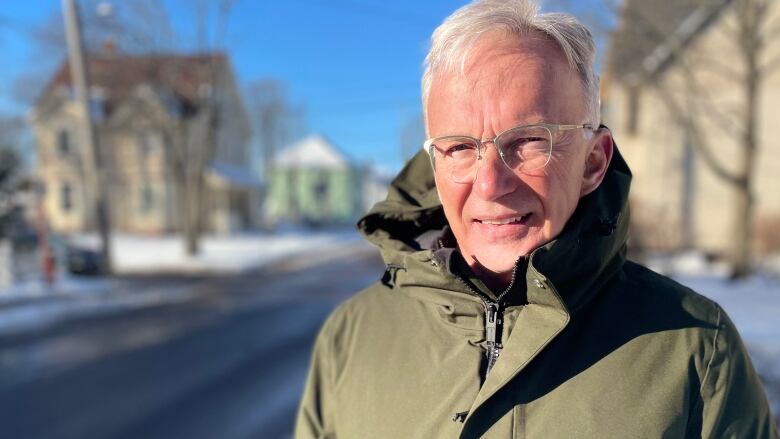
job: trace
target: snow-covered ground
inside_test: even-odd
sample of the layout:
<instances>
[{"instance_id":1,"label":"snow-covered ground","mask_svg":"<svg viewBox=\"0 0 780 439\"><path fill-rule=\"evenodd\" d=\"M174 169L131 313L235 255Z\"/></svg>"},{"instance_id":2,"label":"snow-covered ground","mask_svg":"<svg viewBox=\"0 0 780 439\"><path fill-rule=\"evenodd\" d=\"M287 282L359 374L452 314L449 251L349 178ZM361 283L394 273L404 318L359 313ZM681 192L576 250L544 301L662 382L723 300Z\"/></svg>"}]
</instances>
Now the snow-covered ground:
<instances>
[{"instance_id":1,"label":"snow-covered ground","mask_svg":"<svg viewBox=\"0 0 780 439\"><path fill-rule=\"evenodd\" d=\"M148 237L117 235L112 239L115 270L118 274L230 274L262 268L280 261L288 261L297 268L301 269L355 247L361 240L353 229L315 231L290 230L275 234L259 233L217 237L205 237L202 241L202 251L197 257L188 257L183 250L182 239L176 236ZM102 314L187 300L196 292L190 283L156 288L146 286L140 290L131 282L118 278L89 277L69 275L61 266L55 281L51 286L39 279L24 280L0 291L0 334L19 333L52 325L62 321L89 315ZM92 236L73 237L70 243L89 248L96 246L96 238Z\"/></svg>"},{"instance_id":2,"label":"snow-covered ground","mask_svg":"<svg viewBox=\"0 0 780 439\"><path fill-rule=\"evenodd\" d=\"M254 233L223 236L206 236L201 240L202 252L193 258L185 254L182 237L175 235L155 236L115 235L112 240L115 271L119 274L167 272L194 273L234 273L257 268L302 253L319 251L324 248L353 243L360 239L357 233L351 229L320 231L294 230L278 233ZM72 245L97 248L97 238L93 236L74 236L69 239Z\"/></svg>"}]
</instances>

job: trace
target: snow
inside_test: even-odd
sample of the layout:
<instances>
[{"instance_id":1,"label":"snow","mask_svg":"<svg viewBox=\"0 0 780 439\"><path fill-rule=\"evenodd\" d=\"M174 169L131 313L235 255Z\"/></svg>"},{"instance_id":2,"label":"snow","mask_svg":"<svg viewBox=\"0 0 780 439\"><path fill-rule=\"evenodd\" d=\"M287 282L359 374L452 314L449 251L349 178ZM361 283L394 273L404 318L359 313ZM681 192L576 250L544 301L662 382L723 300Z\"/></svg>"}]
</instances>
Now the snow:
<instances>
[{"instance_id":1,"label":"snow","mask_svg":"<svg viewBox=\"0 0 780 439\"><path fill-rule=\"evenodd\" d=\"M52 326L69 319L91 315L103 315L115 312L183 301L192 297L192 285L186 285L174 288L133 290L113 279L99 278L81 278L70 276L65 276L52 285L48 285L39 281L30 281L16 285L0 292L0 335L19 334Z\"/></svg>"},{"instance_id":2,"label":"snow","mask_svg":"<svg viewBox=\"0 0 780 439\"><path fill-rule=\"evenodd\" d=\"M701 276L697 277L677 276L676 280L700 293L712 299L721 305L738 328L743 338L747 340L754 346L758 345L776 349L780 352L780 325L778 321L780 317L780 279L757 275L744 280L733 281L717 276Z\"/></svg>"},{"instance_id":3,"label":"snow","mask_svg":"<svg viewBox=\"0 0 780 439\"><path fill-rule=\"evenodd\" d=\"M201 240L202 251L196 256L187 256L184 250L183 239L177 235L155 236L115 235L112 239L115 271L119 274L156 273L219 273L224 274L237 273L262 267L271 263L283 260L297 254L313 251L317 252L322 248L349 244L359 241L357 233L351 230L326 231L318 232L298 230L292 230L276 234L266 233L255 233L224 236L206 236ZM70 238L73 245L97 248L97 240L95 236L78 236Z\"/></svg>"},{"instance_id":4,"label":"snow","mask_svg":"<svg viewBox=\"0 0 780 439\"><path fill-rule=\"evenodd\" d=\"M118 234L112 238L115 267L117 274L233 274L259 269L281 261L296 269L305 269L322 261L323 255L334 257L352 251L362 241L354 230L335 230L311 231L290 229L279 233L256 233L226 236L208 236L202 239L202 251L196 258L185 255L182 238L178 236L148 237ZM71 319L184 301L193 297L197 292L191 283L187 282L172 286L138 288L136 284L119 278L87 277L70 275L61 270L52 286L39 279L16 283L7 288L0 288L0 335L18 334L47 327ZM70 243L89 248L96 248L97 236L73 236Z\"/></svg>"},{"instance_id":5,"label":"snow","mask_svg":"<svg viewBox=\"0 0 780 439\"><path fill-rule=\"evenodd\" d=\"M344 153L340 151L326 139L319 135L312 135L279 152L275 160L276 167L295 167L329 169L344 169L350 167L350 161Z\"/></svg>"},{"instance_id":6,"label":"snow","mask_svg":"<svg viewBox=\"0 0 780 439\"><path fill-rule=\"evenodd\" d=\"M668 275L697 292L712 299L721 305L738 328L743 338L755 347L763 347L777 350L780 355L780 296L780 265L775 265L780 259L776 257L767 258L761 263L759 273L745 279L733 280L728 279L729 267L724 261L708 261L702 254L695 252L689 252L671 257L651 257L647 263L650 268Z\"/></svg>"},{"instance_id":7,"label":"snow","mask_svg":"<svg viewBox=\"0 0 780 439\"><path fill-rule=\"evenodd\" d=\"M257 188L262 187L263 184L259 177L253 173L250 169L245 168L225 163L215 162L210 167L213 176L236 186L246 188Z\"/></svg>"}]
</instances>

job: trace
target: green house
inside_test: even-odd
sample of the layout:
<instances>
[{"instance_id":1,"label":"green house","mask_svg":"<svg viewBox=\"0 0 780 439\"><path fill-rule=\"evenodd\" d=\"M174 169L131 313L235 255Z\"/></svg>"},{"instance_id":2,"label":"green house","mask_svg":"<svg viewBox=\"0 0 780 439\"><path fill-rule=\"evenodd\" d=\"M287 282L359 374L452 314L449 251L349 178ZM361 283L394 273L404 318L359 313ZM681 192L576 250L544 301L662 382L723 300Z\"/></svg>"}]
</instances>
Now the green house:
<instances>
[{"instance_id":1,"label":"green house","mask_svg":"<svg viewBox=\"0 0 780 439\"><path fill-rule=\"evenodd\" d=\"M324 225L353 223L365 210L363 176L363 170L337 148L322 136L316 135L306 138L281 151L275 158L268 184L265 202L265 219L272 224L288 223L311 225Z\"/></svg>"}]
</instances>

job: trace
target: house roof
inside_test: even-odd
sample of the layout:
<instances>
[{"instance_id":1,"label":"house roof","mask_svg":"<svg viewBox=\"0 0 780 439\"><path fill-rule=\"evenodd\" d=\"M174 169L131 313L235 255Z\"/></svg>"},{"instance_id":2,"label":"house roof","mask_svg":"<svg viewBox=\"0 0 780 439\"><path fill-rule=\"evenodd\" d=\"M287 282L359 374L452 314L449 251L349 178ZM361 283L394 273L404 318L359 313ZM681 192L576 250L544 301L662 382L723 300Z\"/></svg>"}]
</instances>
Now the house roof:
<instances>
[{"instance_id":1,"label":"house roof","mask_svg":"<svg viewBox=\"0 0 780 439\"><path fill-rule=\"evenodd\" d=\"M216 162L211 164L209 168L213 176L233 186L247 188L258 188L263 186L263 183L256 174L253 173L250 169L220 162Z\"/></svg>"},{"instance_id":2,"label":"house roof","mask_svg":"<svg viewBox=\"0 0 780 439\"><path fill-rule=\"evenodd\" d=\"M96 87L101 90L107 112L111 111L119 102L130 94L138 85L145 84L169 89L185 105L194 105L203 92L202 85L213 85L217 73L226 66L227 58L223 53L188 55L174 54L138 55L113 54L103 55L91 55L86 59L91 89ZM62 64L44 90L36 105L41 105L50 94L59 87L68 87L71 83L71 71L68 61Z\"/></svg>"},{"instance_id":3,"label":"house roof","mask_svg":"<svg viewBox=\"0 0 780 439\"><path fill-rule=\"evenodd\" d=\"M716 19L724 8L729 4L731 0L681 0L658 2L642 0L626 0L621 9L620 22L611 37L607 67L609 75L619 81L629 81L633 78L651 76L663 71L672 61L677 53L684 48Z\"/></svg>"},{"instance_id":4,"label":"house roof","mask_svg":"<svg viewBox=\"0 0 780 439\"><path fill-rule=\"evenodd\" d=\"M346 154L341 151L321 135L312 135L279 152L275 158L274 162L276 167L289 168L295 167L300 168L341 169L347 168L353 166L352 160Z\"/></svg>"}]
</instances>

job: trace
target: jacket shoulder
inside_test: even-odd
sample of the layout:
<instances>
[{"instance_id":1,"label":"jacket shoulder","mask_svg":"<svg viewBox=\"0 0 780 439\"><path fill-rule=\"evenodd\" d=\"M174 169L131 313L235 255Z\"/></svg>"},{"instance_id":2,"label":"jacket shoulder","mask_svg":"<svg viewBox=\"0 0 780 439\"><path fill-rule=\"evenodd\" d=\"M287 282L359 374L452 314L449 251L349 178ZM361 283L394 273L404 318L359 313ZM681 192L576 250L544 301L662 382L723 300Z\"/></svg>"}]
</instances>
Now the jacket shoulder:
<instances>
[{"instance_id":1,"label":"jacket shoulder","mask_svg":"<svg viewBox=\"0 0 780 439\"><path fill-rule=\"evenodd\" d=\"M697 436L708 437L778 437L760 380L750 360L749 355L736 327L727 314L716 302L671 279L634 262L627 262L619 277L613 297L622 296L635 306L629 313L633 324L655 324L656 334L665 334L657 338L667 347L680 343L691 348L691 359L697 373L698 384L691 409L693 416L688 428Z\"/></svg>"},{"instance_id":2,"label":"jacket shoulder","mask_svg":"<svg viewBox=\"0 0 780 439\"><path fill-rule=\"evenodd\" d=\"M682 313L701 322L707 326L716 327L725 313L721 307L715 301L672 279L635 262L627 261L624 266L618 284L622 294L629 294L632 300L635 300L651 309L664 313Z\"/></svg>"},{"instance_id":3,"label":"jacket shoulder","mask_svg":"<svg viewBox=\"0 0 780 439\"><path fill-rule=\"evenodd\" d=\"M327 330L330 334L346 332L352 327L359 323L358 320L368 313L376 312L380 310L391 310L399 305L399 299L403 296L396 291L380 282L376 282L361 290L337 306L327 319L323 327L323 332Z\"/></svg>"}]
</instances>

